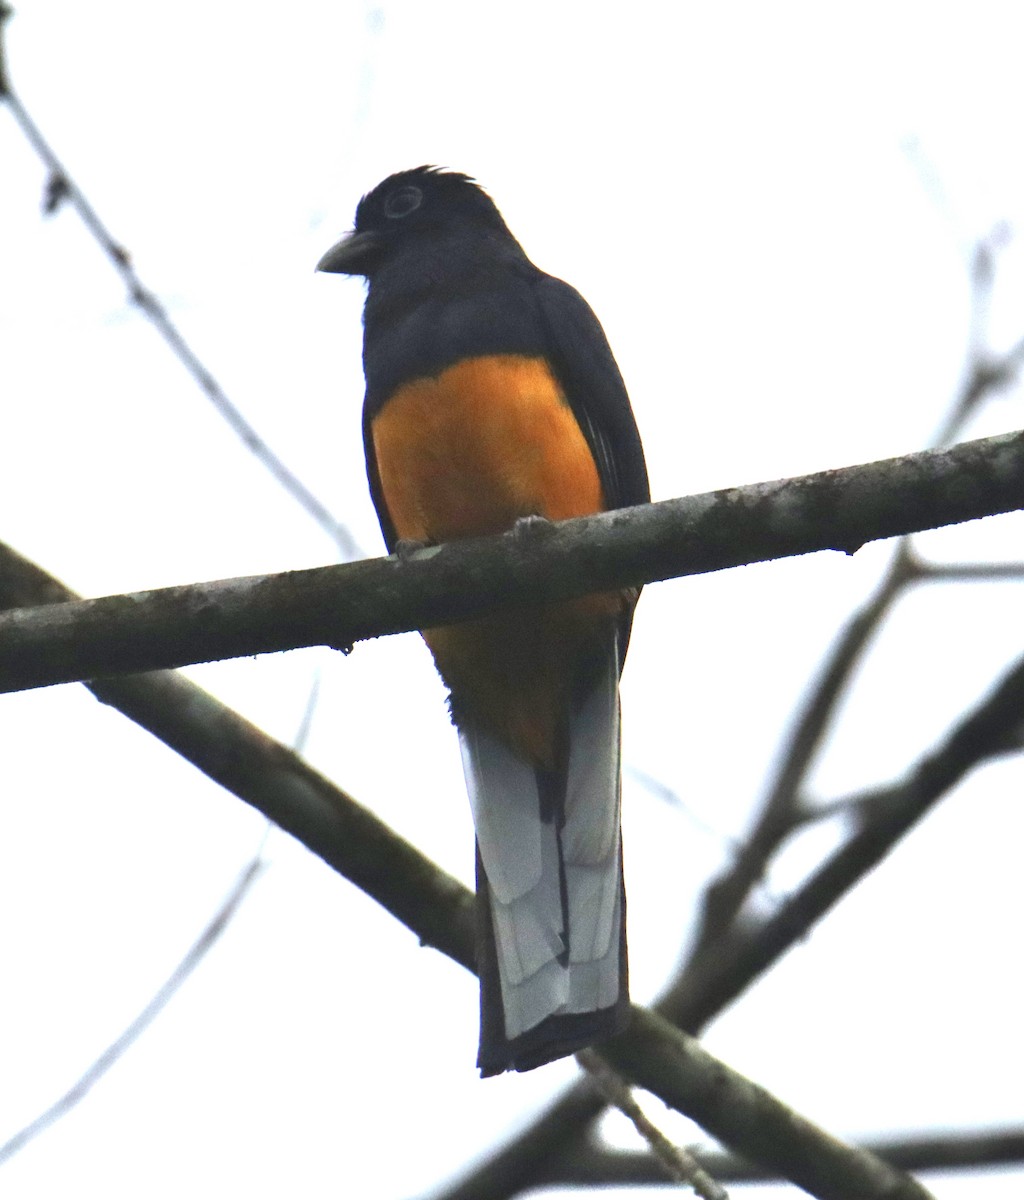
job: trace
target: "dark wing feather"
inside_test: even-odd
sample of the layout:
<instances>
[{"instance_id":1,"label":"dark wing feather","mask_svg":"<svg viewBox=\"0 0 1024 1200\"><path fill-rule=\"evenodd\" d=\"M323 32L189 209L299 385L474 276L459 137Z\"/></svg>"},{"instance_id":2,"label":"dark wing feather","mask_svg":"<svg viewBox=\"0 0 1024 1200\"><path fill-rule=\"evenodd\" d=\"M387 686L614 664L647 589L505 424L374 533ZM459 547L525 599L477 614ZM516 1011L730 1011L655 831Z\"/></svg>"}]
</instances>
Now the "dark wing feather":
<instances>
[{"instance_id":1,"label":"dark wing feather","mask_svg":"<svg viewBox=\"0 0 1024 1200\"><path fill-rule=\"evenodd\" d=\"M371 426L370 405L366 401L363 411L363 430L364 450L367 475L371 497L376 510L388 553L393 553L398 538L384 499L376 458Z\"/></svg>"},{"instance_id":2,"label":"dark wing feather","mask_svg":"<svg viewBox=\"0 0 1024 1200\"><path fill-rule=\"evenodd\" d=\"M648 478L642 446L622 377L600 323L588 304L573 287L551 276L540 275L534 288L550 343L549 357L560 383L594 455L609 509L647 503L650 498Z\"/></svg>"},{"instance_id":3,"label":"dark wing feather","mask_svg":"<svg viewBox=\"0 0 1024 1200\"><path fill-rule=\"evenodd\" d=\"M642 445L624 383L601 324L583 297L573 287L551 276L541 275L534 286L549 340L548 357L595 459L609 510L645 503L650 501L649 483ZM628 646L638 589L624 609L620 623L619 649L621 670Z\"/></svg>"}]
</instances>

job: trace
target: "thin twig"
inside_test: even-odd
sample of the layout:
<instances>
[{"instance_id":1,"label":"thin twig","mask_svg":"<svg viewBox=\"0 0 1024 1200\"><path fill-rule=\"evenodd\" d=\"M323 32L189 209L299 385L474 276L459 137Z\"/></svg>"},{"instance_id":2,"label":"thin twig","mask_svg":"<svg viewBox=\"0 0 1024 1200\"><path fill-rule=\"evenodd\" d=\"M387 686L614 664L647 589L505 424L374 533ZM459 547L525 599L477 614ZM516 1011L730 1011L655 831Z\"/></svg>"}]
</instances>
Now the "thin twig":
<instances>
[{"instance_id":1,"label":"thin twig","mask_svg":"<svg viewBox=\"0 0 1024 1200\"><path fill-rule=\"evenodd\" d=\"M968 582L1016 582L1024 580L1024 563L1007 562L1003 563L979 563L943 564L920 561L918 569L918 579L914 582L935 583Z\"/></svg>"},{"instance_id":2,"label":"thin twig","mask_svg":"<svg viewBox=\"0 0 1024 1200\"><path fill-rule=\"evenodd\" d=\"M152 1023L195 970L224 932L264 867L262 854L266 831L258 851L244 869L223 904L165 982L126 1029L101 1054L61 1098L0 1146L0 1166L6 1163L29 1143L52 1126L80 1103L95 1085L116 1063Z\"/></svg>"},{"instance_id":3,"label":"thin twig","mask_svg":"<svg viewBox=\"0 0 1024 1200\"><path fill-rule=\"evenodd\" d=\"M858 1146L903 1171L971 1170L988 1166L1018 1166L1024 1163L1024 1129L1018 1128L998 1130L905 1135L866 1140ZM579 1152L561 1157L539 1184L543 1187L603 1185L664 1187L661 1167L646 1152L612 1150L589 1142ZM730 1153L714 1152L701 1147L690 1147L689 1152L715 1179L724 1183L779 1182L780 1177Z\"/></svg>"},{"instance_id":4,"label":"thin twig","mask_svg":"<svg viewBox=\"0 0 1024 1200\"><path fill-rule=\"evenodd\" d=\"M44 165L48 173L46 211L54 211L60 201L66 201L75 209L87 230L102 250L125 284L130 299L150 322L217 411L245 446L282 487L333 540L342 559L351 561L365 555L351 533L277 455L232 401L174 323L156 294L144 284L134 267L131 253L116 240L50 145L13 89L6 74L0 74L0 94L22 132ZM10 15L10 8L0 9L0 73L4 68L3 20Z\"/></svg>"},{"instance_id":5,"label":"thin twig","mask_svg":"<svg viewBox=\"0 0 1024 1200\"><path fill-rule=\"evenodd\" d=\"M742 1142L744 1156L752 1155L757 1162L767 1164L820 1200L928 1200L930 1193L914 1178L840 1141L788 1107L776 1097L710 1055L700 1043L657 1014L634 1006L628 1031L600 1044L598 1051L612 1067L699 1124L718 1141L734 1149Z\"/></svg>"},{"instance_id":6,"label":"thin twig","mask_svg":"<svg viewBox=\"0 0 1024 1200\"><path fill-rule=\"evenodd\" d=\"M617 1108L633 1125L642 1138L647 1142L653 1155L670 1179L689 1186L703 1200L728 1200L728 1194L686 1149L673 1143L645 1114L622 1077L612 1070L595 1050L583 1050L576 1054L577 1061L588 1073L605 1100Z\"/></svg>"},{"instance_id":7,"label":"thin twig","mask_svg":"<svg viewBox=\"0 0 1024 1200\"><path fill-rule=\"evenodd\" d=\"M633 763L624 763L623 768L624 776L632 779L646 792L669 807L685 815L687 820L693 827L714 840L731 852L740 850L740 840L731 838L720 828L707 821L679 792L651 773Z\"/></svg>"},{"instance_id":8,"label":"thin twig","mask_svg":"<svg viewBox=\"0 0 1024 1200\"><path fill-rule=\"evenodd\" d=\"M67 1114L83 1100L94 1085L130 1048L155 1019L192 974L237 913L259 875L266 869L265 854L267 842L274 827L269 819L265 825L257 850L242 872L227 899L213 916L186 955L141 1012L62 1097L0 1147L0 1166ZM293 746L296 753L301 753L308 738L319 697L319 671L314 677Z\"/></svg>"},{"instance_id":9,"label":"thin twig","mask_svg":"<svg viewBox=\"0 0 1024 1200\"><path fill-rule=\"evenodd\" d=\"M1005 753L1024 720L1024 657L1009 670L986 697L955 725L935 749L921 759L902 782L878 791L861 824L778 909L757 926L721 947L719 955L700 976L681 977L657 1007L685 1028L697 1031L733 1001L747 986L809 931L857 882L873 869L929 810L969 773L991 758Z\"/></svg>"},{"instance_id":10,"label":"thin twig","mask_svg":"<svg viewBox=\"0 0 1024 1200\"><path fill-rule=\"evenodd\" d=\"M319 702L321 679L320 671L317 667L314 671L306 703L298 729L292 743L292 749L297 754L303 754L305 749Z\"/></svg>"},{"instance_id":11,"label":"thin twig","mask_svg":"<svg viewBox=\"0 0 1024 1200\"><path fill-rule=\"evenodd\" d=\"M853 675L875 633L910 583L941 579L937 569L924 566L914 553L908 540L901 541L871 599L852 617L827 654L816 681L810 686L778 757L779 766L755 824L734 861L705 890L699 922L687 960L679 973L700 972L707 958L715 956L717 947L731 936L734 922L778 847L808 814L799 794ZM946 446L985 398L1014 379L1024 360L1024 337L1001 359L994 359L986 349L989 306L994 279L994 245L982 241L976 248L972 268L971 326L968 342L968 375L933 446ZM983 575L987 578L1010 578L1018 576L993 569ZM961 578L970 577L966 568Z\"/></svg>"},{"instance_id":12,"label":"thin twig","mask_svg":"<svg viewBox=\"0 0 1024 1200\"><path fill-rule=\"evenodd\" d=\"M907 580L907 560L900 545L873 596L850 619L832 647L816 682L810 687L779 757L779 768L756 823L729 867L705 889L698 928L690 955L680 975L699 975L707 961L714 959L722 942L729 937L733 923L754 887L763 879L767 864L785 838L803 820L799 792L811 764L833 720L834 714L851 676L885 614L889 611Z\"/></svg>"},{"instance_id":13,"label":"thin twig","mask_svg":"<svg viewBox=\"0 0 1024 1200\"><path fill-rule=\"evenodd\" d=\"M13 14L13 8L4 0L0 0L0 98L6 98L11 90L7 71L6 58L5 27L7 22Z\"/></svg>"},{"instance_id":14,"label":"thin twig","mask_svg":"<svg viewBox=\"0 0 1024 1200\"><path fill-rule=\"evenodd\" d=\"M970 417L991 393L1012 383L1024 361L1024 337L1012 349L1000 357L993 355L988 346L988 329L990 305L995 277L995 253L999 246L999 235L997 231L977 245L972 264L971 278L972 300L970 309L971 321L968 339L966 376L954 405L930 444L934 446L946 446L954 441Z\"/></svg>"}]
</instances>

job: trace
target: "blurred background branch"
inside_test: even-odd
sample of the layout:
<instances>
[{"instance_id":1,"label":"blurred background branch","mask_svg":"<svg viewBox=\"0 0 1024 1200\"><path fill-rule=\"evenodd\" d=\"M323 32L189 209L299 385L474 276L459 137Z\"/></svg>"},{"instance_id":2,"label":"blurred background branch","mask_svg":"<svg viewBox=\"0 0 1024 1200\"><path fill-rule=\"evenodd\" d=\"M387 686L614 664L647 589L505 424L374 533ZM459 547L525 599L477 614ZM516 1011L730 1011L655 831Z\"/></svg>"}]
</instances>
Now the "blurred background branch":
<instances>
[{"instance_id":1,"label":"blurred background branch","mask_svg":"<svg viewBox=\"0 0 1024 1200\"><path fill-rule=\"evenodd\" d=\"M171 318L156 292L147 287L136 269L130 251L113 236L77 182L54 151L11 84L6 64L4 27L13 10L5 3L0 10L0 97L48 173L42 206L45 216L52 216L66 203L76 212L85 228L125 284L130 299L158 333L175 358L183 366L218 413L256 459L280 485L333 540L343 561L365 556L346 524L338 520L276 453L229 396Z\"/></svg>"}]
</instances>

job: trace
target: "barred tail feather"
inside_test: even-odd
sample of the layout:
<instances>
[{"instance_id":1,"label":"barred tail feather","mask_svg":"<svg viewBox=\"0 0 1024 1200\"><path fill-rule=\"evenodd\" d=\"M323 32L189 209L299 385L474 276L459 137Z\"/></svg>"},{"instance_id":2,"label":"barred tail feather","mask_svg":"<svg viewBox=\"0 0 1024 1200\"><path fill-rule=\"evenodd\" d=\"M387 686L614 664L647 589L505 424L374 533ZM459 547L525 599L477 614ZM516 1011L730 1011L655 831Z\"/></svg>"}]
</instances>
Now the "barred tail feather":
<instances>
[{"instance_id":1,"label":"barred tail feather","mask_svg":"<svg viewBox=\"0 0 1024 1200\"><path fill-rule=\"evenodd\" d=\"M620 819L618 652L611 644L606 661L574 704L569 723L568 758L558 778L525 762L489 733L468 726L461 731L464 761L477 834L477 876L481 997L481 1037L478 1064L484 1076L510 1069L528 1070L615 1033L624 1024L628 998Z\"/></svg>"}]
</instances>

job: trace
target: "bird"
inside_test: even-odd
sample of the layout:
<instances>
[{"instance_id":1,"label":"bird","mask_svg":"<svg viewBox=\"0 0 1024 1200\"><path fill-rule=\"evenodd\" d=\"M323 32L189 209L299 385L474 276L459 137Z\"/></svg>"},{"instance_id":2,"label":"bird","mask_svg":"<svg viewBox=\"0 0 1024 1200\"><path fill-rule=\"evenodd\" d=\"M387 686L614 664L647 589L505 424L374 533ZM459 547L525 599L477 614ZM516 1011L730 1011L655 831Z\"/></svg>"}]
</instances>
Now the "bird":
<instances>
[{"instance_id":1,"label":"bird","mask_svg":"<svg viewBox=\"0 0 1024 1200\"><path fill-rule=\"evenodd\" d=\"M393 173L359 200L353 229L322 256L316 270L366 278L362 361L366 383L362 427L369 487L389 554L406 547L493 534L649 502L645 455L622 377L598 319L577 290L533 265L485 190L467 174L430 165ZM629 1000L622 857L619 682L639 591L631 589L512 610L422 632L449 695L450 714L458 732L476 836L477 968L480 979L480 1034L477 1064L482 1076L530 1070L611 1037L628 1023Z\"/></svg>"}]
</instances>

